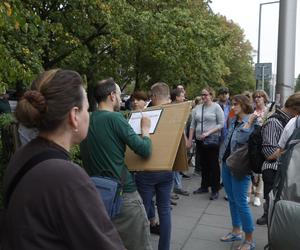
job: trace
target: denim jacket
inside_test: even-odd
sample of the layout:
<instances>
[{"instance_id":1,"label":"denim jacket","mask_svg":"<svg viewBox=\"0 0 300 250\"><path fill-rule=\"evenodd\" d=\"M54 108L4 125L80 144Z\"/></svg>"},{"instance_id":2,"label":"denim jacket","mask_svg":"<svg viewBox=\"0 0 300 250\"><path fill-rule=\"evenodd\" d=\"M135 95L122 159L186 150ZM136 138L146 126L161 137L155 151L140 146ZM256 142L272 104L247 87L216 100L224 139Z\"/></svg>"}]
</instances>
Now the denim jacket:
<instances>
[{"instance_id":1,"label":"denim jacket","mask_svg":"<svg viewBox=\"0 0 300 250\"><path fill-rule=\"evenodd\" d=\"M247 143L248 139L250 135L253 131L254 129L254 125L258 122L254 122L251 127L246 129L244 128L243 128L245 124L248 120L250 115L245 115L240 125L235 128L234 127L235 121L236 123L236 118L233 119L229 127L228 131L227 136L224 143L225 147L224 153L225 152L230 142L231 152L232 153L233 152L246 143ZM232 134L232 138L231 136ZM231 141L230 139L231 137Z\"/></svg>"}]
</instances>

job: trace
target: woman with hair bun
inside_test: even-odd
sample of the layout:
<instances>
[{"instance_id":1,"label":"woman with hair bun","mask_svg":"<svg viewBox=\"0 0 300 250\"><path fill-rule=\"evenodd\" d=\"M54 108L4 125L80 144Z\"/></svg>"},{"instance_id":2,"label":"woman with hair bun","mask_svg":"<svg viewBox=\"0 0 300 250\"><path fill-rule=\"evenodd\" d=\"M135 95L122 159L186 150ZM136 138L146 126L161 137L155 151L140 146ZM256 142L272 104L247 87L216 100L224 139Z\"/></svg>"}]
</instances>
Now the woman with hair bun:
<instances>
[{"instance_id":1,"label":"woman with hair bun","mask_svg":"<svg viewBox=\"0 0 300 250\"><path fill-rule=\"evenodd\" d=\"M80 143L86 136L89 124L88 102L86 93L83 87L82 79L76 71L56 69L47 71L41 74L36 81L36 90L27 91L17 105L15 114L18 121L28 128L37 128L40 135L18 150L9 162L4 179L4 203L6 210L5 222L2 226L3 234L3 249L29 250L40 249L63 250L70 249L74 250L91 249L124 249L123 243L108 216L103 203L90 179L83 169L70 161L69 151L72 145Z\"/></svg>"}]
</instances>

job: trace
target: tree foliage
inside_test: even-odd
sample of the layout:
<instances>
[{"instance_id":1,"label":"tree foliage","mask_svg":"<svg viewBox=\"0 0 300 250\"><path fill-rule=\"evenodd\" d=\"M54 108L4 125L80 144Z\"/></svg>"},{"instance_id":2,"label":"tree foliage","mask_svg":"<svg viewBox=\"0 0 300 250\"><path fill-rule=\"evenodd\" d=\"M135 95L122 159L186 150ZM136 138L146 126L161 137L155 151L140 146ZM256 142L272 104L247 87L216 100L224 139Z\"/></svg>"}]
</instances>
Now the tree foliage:
<instances>
[{"instance_id":1,"label":"tree foliage","mask_svg":"<svg viewBox=\"0 0 300 250\"><path fill-rule=\"evenodd\" d=\"M295 92L296 92L300 91L300 74L299 74L296 80L296 81L295 90L294 88Z\"/></svg>"},{"instance_id":2,"label":"tree foliage","mask_svg":"<svg viewBox=\"0 0 300 250\"><path fill-rule=\"evenodd\" d=\"M165 81L171 86L181 83L185 85L190 97L197 95L202 87L208 85L216 88L222 85L229 86L235 93L254 88L254 81L251 55L252 47L245 39L243 30L237 25L221 16L213 14L208 5L210 1L188 0L172 0L168 1L156 0L50 0L6 0L0 3L0 85L14 86L18 81L28 86L37 73L43 70L57 67L73 69L85 76L90 88L96 80L112 76L122 85L126 83L134 85L134 89L148 89L150 85L157 81Z\"/></svg>"}]
</instances>

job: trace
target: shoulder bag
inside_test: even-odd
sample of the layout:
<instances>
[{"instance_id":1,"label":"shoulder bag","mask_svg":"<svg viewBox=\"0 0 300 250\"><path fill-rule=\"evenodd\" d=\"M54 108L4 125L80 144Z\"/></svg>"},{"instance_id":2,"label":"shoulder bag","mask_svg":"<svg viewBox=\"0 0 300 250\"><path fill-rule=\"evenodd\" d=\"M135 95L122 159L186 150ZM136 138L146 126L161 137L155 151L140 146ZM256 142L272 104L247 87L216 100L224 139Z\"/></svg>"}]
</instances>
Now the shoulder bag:
<instances>
[{"instance_id":1,"label":"shoulder bag","mask_svg":"<svg viewBox=\"0 0 300 250\"><path fill-rule=\"evenodd\" d=\"M249 175L251 174L250 161L248 153L248 144L246 143L237 149L236 151L232 152L226 160L226 164L229 168L233 176L238 179L242 179L244 176Z\"/></svg>"}]
</instances>

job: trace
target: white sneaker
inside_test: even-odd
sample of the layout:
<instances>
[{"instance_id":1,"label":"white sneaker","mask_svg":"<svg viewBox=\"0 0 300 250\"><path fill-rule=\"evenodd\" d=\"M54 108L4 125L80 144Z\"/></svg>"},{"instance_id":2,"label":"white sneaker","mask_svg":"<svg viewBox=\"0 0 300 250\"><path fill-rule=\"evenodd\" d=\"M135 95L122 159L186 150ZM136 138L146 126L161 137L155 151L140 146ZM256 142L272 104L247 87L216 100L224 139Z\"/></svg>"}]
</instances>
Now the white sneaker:
<instances>
[{"instance_id":1,"label":"white sneaker","mask_svg":"<svg viewBox=\"0 0 300 250\"><path fill-rule=\"evenodd\" d=\"M258 207L261 206L261 202L259 197L254 197L254 201L253 202L254 206Z\"/></svg>"},{"instance_id":2,"label":"white sneaker","mask_svg":"<svg viewBox=\"0 0 300 250\"><path fill-rule=\"evenodd\" d=\"M247 203L250 203L250 198L251 197L247 196Z\"/></svg>"}]
</instances>

